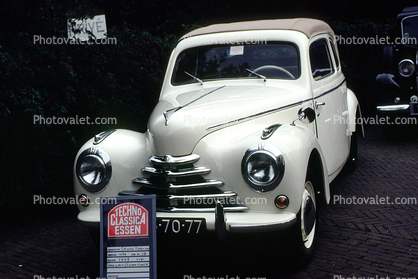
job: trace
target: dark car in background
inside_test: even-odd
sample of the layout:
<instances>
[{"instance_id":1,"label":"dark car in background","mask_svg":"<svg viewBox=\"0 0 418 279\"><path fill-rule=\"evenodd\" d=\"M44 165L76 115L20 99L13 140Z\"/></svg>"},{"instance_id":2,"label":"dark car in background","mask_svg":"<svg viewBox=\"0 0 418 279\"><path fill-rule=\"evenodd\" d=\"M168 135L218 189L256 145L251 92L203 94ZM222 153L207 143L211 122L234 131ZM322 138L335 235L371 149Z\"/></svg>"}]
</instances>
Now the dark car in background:
<instances>
[{"instance_id":1,"label":"dark car in background","mask_svg":"<svg viewBox=\"0 0 418 279\"><path fill-rule=\"evenodd\" d=\"M397 15L395 24L390 32L390 41L383 49L383 55L384 73L377 75L376 80L378 88L377 107L378 114L388 120L385 126L385 135L390 135L394 128L402 124L412 123L405 120L418 116L418 77L417 73L418 53L418 6L404 8L401 13Z\"/></svg>"}]
</instances>

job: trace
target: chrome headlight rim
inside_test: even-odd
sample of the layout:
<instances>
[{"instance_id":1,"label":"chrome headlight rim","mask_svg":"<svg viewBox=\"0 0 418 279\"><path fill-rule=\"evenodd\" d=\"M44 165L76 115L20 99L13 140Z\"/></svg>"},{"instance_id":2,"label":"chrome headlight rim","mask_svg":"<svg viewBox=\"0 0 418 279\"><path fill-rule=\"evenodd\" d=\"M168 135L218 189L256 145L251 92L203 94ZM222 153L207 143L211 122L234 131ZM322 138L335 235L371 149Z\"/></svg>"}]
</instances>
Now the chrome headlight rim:
<instances>
[{"instance_id":1,"label":"chrome headlight rim","mask_svg":"<svg viewBox=\"0 0 418 279\"><path fill-rule=\"evenodd\" d=\"M408 77L412 76L415 71L415 66L414 62L410 59L402 59L398 64L398 71L400 75L404 77ZM410 65L412 70L409 72L406 73L402 70L407 68L405 68L405 67L405 65Z\"/></svg>"},{"instance_id":2,"label":"chrome headlight rim","mask_svg":"<svg viewBox=\"0 0 418 279\"><path fill-rule=\"evenodd\" d=\"M79 181L83 188L89 192L94 193L99 193L103 191L109 183L112 173L112 167L111 163L110 158L107 153L103 150L98 148L90 148L83 151L79 156L77 160L76 167L76 174ZM100 172L101 177L98 181L94 181L86 178L87 176L85 170L82 170L82 168L88 168L88 164L92 165L90 161L95 161L96 165L95 167L90 167L90 171L96 171Z\"/></svg>"},{"instance_id":3,"label":"chrome headlight rim","mask_svg":"<svg viewBox=\"0 0 418 279\"><path fill-rule=\"evenodd\" d=\"M243 177L246 182L251 188L257 192L262 193L267 193L275 189L279 185L282 180L284 175L285 165L284 158L282 154L278 148L270 144L259 144L250 147L245 153L242 160L241 166L241 170ZM268 181L261 181L253 177L249 172L249 164L254 157L259 155L263 156L273 163L269 169L269 170L274 171L273 177L268 179Z\"/></svg>"}]
</instances>

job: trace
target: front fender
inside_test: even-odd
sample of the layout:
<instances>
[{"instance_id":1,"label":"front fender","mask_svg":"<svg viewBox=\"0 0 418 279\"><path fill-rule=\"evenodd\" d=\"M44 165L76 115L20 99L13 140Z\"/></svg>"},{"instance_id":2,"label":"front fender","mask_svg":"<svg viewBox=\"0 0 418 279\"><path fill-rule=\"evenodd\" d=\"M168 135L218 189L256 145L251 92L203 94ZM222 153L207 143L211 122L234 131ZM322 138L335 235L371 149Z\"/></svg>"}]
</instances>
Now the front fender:
<instances>
[{"instance_id":1,"label":"front fender","mask_svg":"<svg viewBox=\"0 0 418 279\"><path fill-rule=\"evenodd\" d=\"M298 176L298 184L305 183L307 168L311 167L314 172L318 185L315 185L317 191L321 192L325 202L328 204L330 199L330 192L327 166L323 155L321 147L315 135L312 131L301 125L294 126L290 125L286 125L279 128L267 141L275 143L287 152L289 158L292 162L291 176L295 177Z\"/></svg>"},{"instance_id":2,"label":"front fender","mask_svg":"<svg viewBox=\"0 0 418 279\"><path fill-rule=\"evenodd\" d=\"M364 128L363 124L361 111L359 103L357 98L353 92L349 89L347 89L347 96L348 114L349 112L348 121L348 128L352 133L357 132L363 139L365 136Z\"/></svg>"},{"instance_id":3,"label":"front fender","mask_svg":"<svg viewBox=\"0 0 418 279\"><path fill-rule=\"evenodd\" d=\"M86 195L90 201L88 206L77 205L80 211L78 218L80 221L88 223L90 222L95 223L100 221L99 209L100 203L100 197L111 197L118 196L119 191L128 190L137 190L138 187L132 183L132 180L141 176L141 168L148 164L148 157L153 154L153 148L152 139L149 133L141 133L122 129L118 129L99 144L93 144L94 137L82 146L76 156L73 173L74 179L74 191L77 198L82 195ZM96 148L106 152L109 157L112 170L112 174L107 186L100 193L90 193L82 186L76 172L76 168L77 160L82 152L91 148Z\"/></svg>"},{"instance_id":4,"label":"front fender","mask_svg":"<svg viewBox=\"0 0 418 279\"><path fill-rule=\"evenodd\" d=\"M289 212L297 215L300 208L301 200L305 182L308 164L312 153L316 149L321 158L323 183L321 191L325 193L327 201L329 200L329 186L326 165L322 158L322 151L314 134L304 126L299 126L283 125L267 140L261 140L262 131L265 127L259 124L243 123L243 124L232 126L212 133L203 138L196 146L192 153L201 155L200 160L195 163L196 167L201 166L205 166L210 168L211 172L207 177L220 180L224 182L221 190L228 191L232 191L238 194L241 201L257 201L257 203L245 204L250 210L259 212L264 211L275 212L279 211L274 202L277 195L286 195L290 201L289 206L284 210L279 212ZM262 143L273 145L279 149L284 157L285 165L285 169L283 178L279 185L273 190L267 193L263 193L257 192L247 185L241 173L241 163L245 153L251 146L257 145Z\"/></svg>"}]
</instances>

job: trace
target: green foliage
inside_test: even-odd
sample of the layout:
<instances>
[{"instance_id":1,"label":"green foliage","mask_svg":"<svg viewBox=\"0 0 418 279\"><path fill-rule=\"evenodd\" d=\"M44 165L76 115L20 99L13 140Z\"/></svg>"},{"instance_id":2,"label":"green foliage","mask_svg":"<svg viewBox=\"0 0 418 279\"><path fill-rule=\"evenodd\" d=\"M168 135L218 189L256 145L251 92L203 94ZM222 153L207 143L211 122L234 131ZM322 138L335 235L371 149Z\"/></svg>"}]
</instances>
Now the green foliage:
<instances>
[{"instance_id":1,"label":"green foliage","mask_svg":"<svg viewBox=\"0 0 418 279\"><path fill-rule=\"evenodd\" d=\"M1 21L0 29L8 31L0 35L0 144L2 151L0 155L0 174L3 183L0 205L7 202L28 204L32 203L33 194L48 196L72 196L72 167L76 152L83 143L97 133L110 128L123 128L144 131L148 117L157 100L168 57L175 41L174 36L158 34L154 35L142 29L124 26L109 26L108 37L117 39L117 44L85 44L81 45L65 44L60 45L44 44L34 41L34 36L66 38L66 20L71 17L83 17L82 12L93 10L88 1L73 8L58 2L44 1L39 4L40 12L34 13L34 9L26 9L30 24L21 28L9 27L6 20ZM40 117L47 119L84 117L116 118L118 124L98 125L48 125L34 120ZM10 2L5 4L15 14L20 14L19 7L28 1ZM4 9L0 14L6 16Z\"/></svg>"}]
</instances>

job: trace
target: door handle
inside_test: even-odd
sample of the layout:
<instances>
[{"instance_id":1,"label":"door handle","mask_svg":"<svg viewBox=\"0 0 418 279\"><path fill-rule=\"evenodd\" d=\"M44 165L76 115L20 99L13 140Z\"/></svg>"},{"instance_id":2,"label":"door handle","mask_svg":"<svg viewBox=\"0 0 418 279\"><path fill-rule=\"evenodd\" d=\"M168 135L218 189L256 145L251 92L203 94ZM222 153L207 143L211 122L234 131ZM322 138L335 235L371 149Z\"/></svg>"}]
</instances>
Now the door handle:
<instances>
[{"instance_id":1,"label":"door handle","mask_svg":"<svg viewBox=\"0 0 418 279\"><path fill-rule=\"evenodd\" d=\"M323 102L319 102L321 103L315 102L315 106L317 110L319 106L323 106L327 103Z\"/></svg>"}]
</instances>

